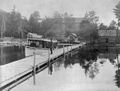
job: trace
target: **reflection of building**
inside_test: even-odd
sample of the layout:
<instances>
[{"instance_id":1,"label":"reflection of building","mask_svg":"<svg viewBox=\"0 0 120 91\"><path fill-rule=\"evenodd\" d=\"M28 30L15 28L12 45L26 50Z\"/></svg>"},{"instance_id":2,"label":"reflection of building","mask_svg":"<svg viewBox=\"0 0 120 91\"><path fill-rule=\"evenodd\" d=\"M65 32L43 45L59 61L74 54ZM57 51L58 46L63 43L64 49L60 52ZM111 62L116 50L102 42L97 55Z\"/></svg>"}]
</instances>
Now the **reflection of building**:
<instances>
[{"instance_id":1,"label":"reflection of building","mask_svg":"<svg viewBox=\"0 0 120 91\"><path fill-rule=\"evenodd\" d=\"M113 60L117 58L117 54L111 53L102 53L98 55L100 59L101 58L112 59L113 59Z\"/></svg>"}]
</instances>

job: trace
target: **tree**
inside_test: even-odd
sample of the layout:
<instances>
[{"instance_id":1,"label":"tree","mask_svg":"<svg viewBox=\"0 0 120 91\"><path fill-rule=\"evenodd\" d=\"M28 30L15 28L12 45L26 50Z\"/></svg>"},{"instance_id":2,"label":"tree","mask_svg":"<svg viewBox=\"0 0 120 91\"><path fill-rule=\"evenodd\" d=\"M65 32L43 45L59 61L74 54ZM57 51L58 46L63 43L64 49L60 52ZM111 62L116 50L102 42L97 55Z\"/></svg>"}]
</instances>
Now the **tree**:
<instances>
[{"instance_id":1,"label":"tree","mask_svg":"<svg viewBox=\"0 0 120 91\"><path fill-rule=\"evenodd\" d=\"M117 19L120 20L120 0L117 5L115 7L114 12L116 16Z\"/></svg>"},{"instance_id":2,"label":"tree","mask_svg":"<svg viewBox=\"0 0 120 91\"><path fill-rule=\"evenodd\" d=\"M102 23L99 25L99 29L104 30L108 29L108 26L107 26Z\"/></svg>"},{"instance_id":3,"label":"tree","mask_svg":"<svg viewBox=\"0 0 120 91\"><path fill-rule=\"evenodd\" d=\"M65 31L65 37L67 37L72 33L70 31Z\"/></svg>"},{"instance_id":4,"label":"tree","mask_svg":"<svg viewBox=\"0 0 120 91\"><path fill-rule=\"evenodd\" d=\"M50 31L52 28L54 24L54 20L51 18L47 17L43 20L42 20L40 28L41 30L41 34L45 36L46 38L47 36L50 32Z\"/></svg>"},{"instance_id":5,"label":"tree","mask_svg":"<svg viewBox=\"0 0 120 91\"><path fill-rule=\"evenodd\" d=\"M27 37L27 33L30 31L30 27L29 22L26 17L23 17L22 22L22 32L24 37Z\"/></svg>"},{"instance_id":6,"label":"tree","mask_svg":"<svg viewBox=\"0 0 120 91\"><path fill-rule=\"evenodd\" d=\"M22 18L20 13L15 11L16 10L12 10L12 12L8 13L8 15L6 23L6 30L4 34L6 37L13 37L20 38L21 36L20 32L21 34L21 30L20 30Z\"/></svg>"},{"instance_id":7,"label":"tree","mask_svg":"<svg viewBox=\"0 0 120 91\"><path fill-rule=\"evenodd\" d=\"M29 21L30 28L30 32L34 33L41 34L40 29L40 22L41 18L40 20L40 15L38 11L33 12L30 16Z\"/></svg>"},{"instance_id":8,"label":"tree","mask_svg":"<svg viewBox=\"0 0 120 91\"><path fill-rule=\"evenodd\" d=\"M80 22L80 30L79 35L85 39L86 40L91 41L95 41L98 37L98 33L97 32L98 28L98 24L97 24L99 19L98 16L97 17L94 11L90 11L90 12L85 14L84 19L85 20L82 20L81 24Z\"/></svg>"},{"instance_id":9,"label":"tree","mask_svg":"<svg viewBox=\"0 0 120 91\"><path fill-rule=\"evenodd\" d=\"M4 37L3 36L6 30L6 25L7 17L8 13L4 12L6 11L0 10L0 37Z\"/></svg>"},{"instance_id":10,"label":"tree","mask_svg":"<svg viewBox=\"0 0 120 91\"><path fill-rule=\"evenodd\" d=\"M51 40L50 47L51 54L53 54L53 39L55 38L55 34L52 28L55 23L55 21L54 20L50 18L45 18L47 19L43 20L41 24L42 32L45 32L43 33L44 37L50 38L49 39Z\"/></svg>"},{"instance_id":11,"label":"tree","mask_svg":"<svg viewBox=\"0 0 120 91\"><path fill-rule=\"evenodd\" d=\"M85 39L85 40L89 40L89 41L97 39L97 25L95 24L90 23L89 20L83 20L80 24L80 30L79 35Z\"/></svg>"},{"instance_id":12,"label":"tree","mask_svg":"<svg viewBox=\"0 0 120 91\"><path fill-rule=\"evenodd\" d=\"M61 14L57 11L55 11L53 17L56 18L62 18L62 14Z\"/></svg>"},{"instance_id":13,"label":"tree","mask_svg":"<svg viewBox=\"0 0 120 91\"><path fill-rule=\"evenodd\" d=\"M116 29L116 25L117 25L116 21L112 20L108 28L109 29Z\"/></svg>"},{"instance_id":14,"label":"tree","mask_svg":"<svg viewBox=\"0 0 120 91\"><path fill-rule=\"evenodd\" d=\"M88 11L90 12L86 13L84 17L89 20L90 23L95 24L99 21L99 17L97 16L96 15L95 11Z\"/></svg>"}]
</instances>

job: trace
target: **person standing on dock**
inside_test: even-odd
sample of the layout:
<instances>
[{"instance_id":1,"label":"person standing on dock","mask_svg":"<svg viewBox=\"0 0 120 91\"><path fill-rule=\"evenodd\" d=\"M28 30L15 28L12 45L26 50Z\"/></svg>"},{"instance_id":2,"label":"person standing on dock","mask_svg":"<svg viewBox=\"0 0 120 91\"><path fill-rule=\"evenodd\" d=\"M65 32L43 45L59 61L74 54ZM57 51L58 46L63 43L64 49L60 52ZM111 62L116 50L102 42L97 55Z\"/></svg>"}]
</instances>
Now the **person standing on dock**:
<instances>
[{"instance_id":1,"label":"person standing on dock","mask_svg":"<svg viewBox=\"0 0 120 91\"><path fill-rule=\"evenodd\" d=\"M51 37L50 49L51 54L53 54L53 46L52 39Z\"/></svg>"}]
</instances>

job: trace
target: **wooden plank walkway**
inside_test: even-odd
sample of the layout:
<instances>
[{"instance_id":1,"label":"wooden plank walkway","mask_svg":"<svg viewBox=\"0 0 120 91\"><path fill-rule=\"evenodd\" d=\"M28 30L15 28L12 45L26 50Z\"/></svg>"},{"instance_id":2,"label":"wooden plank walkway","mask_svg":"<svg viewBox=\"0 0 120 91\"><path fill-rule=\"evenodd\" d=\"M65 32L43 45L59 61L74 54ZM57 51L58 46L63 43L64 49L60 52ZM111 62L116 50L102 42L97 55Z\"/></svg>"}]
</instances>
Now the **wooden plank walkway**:
<instances>
[{"instance_id":1,"label":"wooden plank walkway","mask_svg":"<svg viewBox=\"0 0 120 91\"><path fill-rule=\"evenodd\" d=\"M4 65L0 66L1 73L0 78L1 76L0 83L0 91L3 90L14 83L15 82L17 82L20 78L21 80L21 77L25 76L24 79L24 80L30 77L33 76L33 64L34 56L32 56L25 58L11 63ZM60 56L61 55L63 55L63 53L66 53L72 50L84 45L84 43L80 43L82 44L78 44L70 46L64 48L64 51L63 48L57 49L56 49L52 52L54 53L49 56L48 55L49 52L47 51L43 52L45 53L40 53L40 55L37 51L36 54L38 55L35 55L35 63L37 70L39 66L40 70L39 71L44 69L45 68L46 68L48 60L48 59L51 60L52 60ZM28 75L29 77L27 77Z\"/></svg>"}]
</instances>

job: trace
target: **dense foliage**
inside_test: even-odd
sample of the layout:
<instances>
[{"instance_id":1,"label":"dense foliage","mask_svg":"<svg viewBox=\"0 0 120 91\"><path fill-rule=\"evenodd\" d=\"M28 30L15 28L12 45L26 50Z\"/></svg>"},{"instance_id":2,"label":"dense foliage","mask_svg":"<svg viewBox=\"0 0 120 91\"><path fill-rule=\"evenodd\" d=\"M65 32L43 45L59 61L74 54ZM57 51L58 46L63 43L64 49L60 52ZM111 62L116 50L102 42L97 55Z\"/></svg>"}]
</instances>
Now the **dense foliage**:
<instances>
[{"instance_id":1,"label":"dense foliage","mask_svg":"<svg viewBox=\"0 0 120 91\"><path fill-rule=\"evenodd\" d=\"M26 36L28 32L35 33L42 35L45 37L54 38L57 36L62 35L64 35L64 37L68 37L70 34L71 33L76 33L79 38L79 39L83 39L88 41L92 40L93 41L97 39L98 37L97 29L116 29L116 24L117 24L114 20L112 21L111 22L109 26L104 25L103 23L99 24L99 18L96 14L95 11L91 11L85 14L86 15L82 18L76 18L72 16L74 15L69 14L66 12L63 14L60 13L56 11L52 17L49 17L41 18L39 13L38 11L34 11L30 16L27 20L27 18L22 16L20 13L13 9L12 11L7 13L5 11L4 14L0 11L0 30L1 32L0 37L2 34L2 37L7 37L22 38L26 38ZM1 15L3 14L3 16ZM3 18L4 15L4 19ZM4 20L4 22L2 21Z\"/></svg>"}]
</instances>

